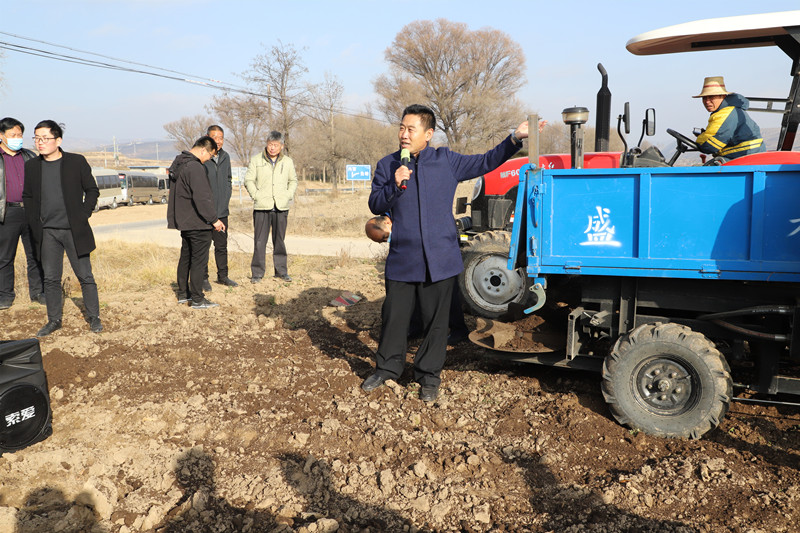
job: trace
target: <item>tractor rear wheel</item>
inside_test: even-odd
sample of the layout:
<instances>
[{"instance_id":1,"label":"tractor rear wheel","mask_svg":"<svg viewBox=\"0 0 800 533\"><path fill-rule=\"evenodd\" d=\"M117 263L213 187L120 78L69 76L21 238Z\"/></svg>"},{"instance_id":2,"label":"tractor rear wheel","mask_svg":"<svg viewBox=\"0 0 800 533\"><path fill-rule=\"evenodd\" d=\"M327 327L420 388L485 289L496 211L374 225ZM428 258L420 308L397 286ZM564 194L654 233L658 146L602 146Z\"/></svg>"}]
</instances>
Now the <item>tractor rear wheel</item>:
<instances>
[{"instance_id":1,"label":"tractor rear wheel","mask_svg":"<svg viewBox=\"0 0 800 533\"><path fill-rule=\"evenodd\" d=\"M602 393L615 419L621 424L654 436L698 438L719 425L728 410L732 394L732 381L727 361L711 341L703 335L683 325L671 323L644 324L620 337L609 355L605 358L602 374Z\"/></svg>"},{"instance_id":2,"label":"tractor rear wheel","mask_svg":"<svg viewBox=\"0 0 800 533\"><path fill-rule=\"evenodd\" d=\"M509 270L507 265L511 234L506 231L489 231L477 235L462 248L462 256L464 268L458 279L462 297L470 313L476 316L488 318L498 318L507 312L509 303L514 302L525 306L531 298L530 281L523 268Z\"/></svg>"}]
</instances>

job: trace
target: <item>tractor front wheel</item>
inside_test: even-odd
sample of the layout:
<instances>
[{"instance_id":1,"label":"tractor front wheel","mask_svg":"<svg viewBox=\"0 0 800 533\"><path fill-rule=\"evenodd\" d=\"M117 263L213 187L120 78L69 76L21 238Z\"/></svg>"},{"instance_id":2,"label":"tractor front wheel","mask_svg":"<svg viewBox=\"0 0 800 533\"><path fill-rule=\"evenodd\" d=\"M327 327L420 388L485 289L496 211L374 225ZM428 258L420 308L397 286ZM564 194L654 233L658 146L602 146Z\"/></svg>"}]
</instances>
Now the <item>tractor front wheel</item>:
<instances>
[{"instance_id":1,"label":"tractor front wheel","mask_svg":"<svg viewBox=\"0 0 800 533\"><path fill-rule=\"evenodd\" d=\"M461 249L464 268L458 279L459 285L464 302L472 315L488 318L498 318L508 311L509 303L514 302L525 306L531 298L530 281L523 268L509 270L507 265L510 242L510 233L506 231L489 231L477 235Z\"/></svg>"}]
</instances>

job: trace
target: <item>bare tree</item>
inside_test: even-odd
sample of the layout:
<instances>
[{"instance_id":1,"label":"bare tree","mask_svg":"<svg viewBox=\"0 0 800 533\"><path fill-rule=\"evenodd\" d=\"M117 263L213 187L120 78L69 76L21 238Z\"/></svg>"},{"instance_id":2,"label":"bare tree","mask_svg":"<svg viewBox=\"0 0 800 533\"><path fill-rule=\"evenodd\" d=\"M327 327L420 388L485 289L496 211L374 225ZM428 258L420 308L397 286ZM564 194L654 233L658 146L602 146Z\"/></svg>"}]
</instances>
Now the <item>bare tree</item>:
<instances>
[{"instance_id":1,"label":"bare tree","mask_svg":"<svg viewBox=\"0 0 800 533\"><path fill-rule=\"evenodd\" d=\"M344 92L344 88L335 76L329 72L325 72L323 83L308 86L309 104L305 109L307 116L317 124L316 136L321 138L322 144L326 148L322 153L324 157L321 162L331 170L331 180L334 191L338 189L338 175L336 171L337 160L341 159L341 154L337 154L336 131L334 122L342 102Z\"/></svg>"},{"instance_id":2,"label":"bare tree","mask_svg":"<svg viewBox=\"0 0 800 533\"><path fill-rule=\"evenodd\" d=\"M374 170L376 162L386 155L398 149L397 125L387 125L384 121L377 120L367 113L355 117L349 116L339 116L336 123L337 141L337 151L348 164L370 164Z\"/></svg>"},{"instance_id":3,"label":"bare tree","mask_svg":"<svg viewBox=\"0 0 800 533\"><path fill-rule=\"evenodd\" d=\"M321 174L323 168L327 168L326 175L333 175L332 168L341 175L347 164L356 164L369 165L374 169L376 162L387 154L397 149L397 127L388 125L384 121L375 119L371 114L365 112L357 116L337 115L333 118L334 130L334 146L332 154L329 142L331 129L308 117L296 127L295 147L292 152L292 156L298 169L304 169L315 175Z\"/></svg>"},{"instance_id":4,"label":"bare tree","mask_svg":"<svg viewBox=\"0 0 800 533\"><path fill-rule=\"evenodd\" d=\"M276 117L271 128L279 130L284 134L287 151L290 147L290 131L303 116L301 109L305 99L307 90L302 78L308 70L303 64L301 53L290 44L284 44L279 40L277 45L272 46L266 53L256 56L252 61L250 70L244 73L243 77L249 82L255 85L263 93L268 95L268 110L270 117Z\"/></svg>"},{"instance_id":5,"label":"bare tree","mask_svg":"<svg viewBox=\"0 0 800 533\"><path fill-rule=\"evenodd\" d=\"M394 123L398 122L398 115L407 104L420 103L429 105L433 110L450 147L461 151L474 151L486 148L508 134L524 117L524 110L514 94L524 85L525 57L518 44L502 31L491 29L469 30L466 24L439 19L435 21L419 20L406 25L385 52L385 56L390 65L390 72L379 77L374 84L376 91L382 99L379 106L389 120Z\"/></svg>"},{"instance_id":6,"label":"bare tree","mask_svg":"<svg viewBox=\"0 0 800 533\"><path fill-rule=\"evenodd\" d=\"M252 155L262 148L269 130L268 109L266 101L258 97L250 95L235 96L225 95L213 97L212 103L207 106L208 110L218 117L221 124L226 129L226 144L230 143L231 149L242 166L247 166Z\"/></svg>"},{"instance_id":7,"label":"bare tree","mask_svg":"<svg viewBox=\"0 0 800 533\"><path fill-rule=\"evenodd\" d=\"M207 116L201 115L196 115L189 117L183 117L173 122L168 123L163 126L170 138L176 141L174 145L178 151L189 150L197 139L206 134L206 130L208 126L214 123L213 119Z\"/></svg>"}]
</instances>

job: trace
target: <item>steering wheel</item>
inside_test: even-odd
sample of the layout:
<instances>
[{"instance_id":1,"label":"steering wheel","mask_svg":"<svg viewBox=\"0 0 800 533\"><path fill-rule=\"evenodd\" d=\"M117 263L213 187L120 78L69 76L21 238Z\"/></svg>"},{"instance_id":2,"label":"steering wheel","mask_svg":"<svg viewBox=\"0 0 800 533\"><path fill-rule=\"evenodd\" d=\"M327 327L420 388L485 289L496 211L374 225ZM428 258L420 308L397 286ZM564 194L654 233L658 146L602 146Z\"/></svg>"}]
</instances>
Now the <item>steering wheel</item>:
<instances>
[{"instance_id":1,"label":"steering wheel","mask_svg":"<svg viewBox=\"0 0 800 533\"><path fill-rule=\"evenodd\" d=\"M667 163L670 166L674 166L674 164L680 155L685 152L699 151L699 146L698 144L682 134L674 130L668 128L667 132L677 140L676 151Z\"/></svg>"},{"instance_id":2,"label":"steering wheel","mask_svg":"<svg viewBox=\"0 0 800 533\"><path fill-rule=\"evenodd\" d=\"M694 141L690 139L684 135L674 130L668 128L666 131L677 140L679 144L683 144L687 148L682 151L699 151L699 145Z\"/></svg>"}]
</instances>

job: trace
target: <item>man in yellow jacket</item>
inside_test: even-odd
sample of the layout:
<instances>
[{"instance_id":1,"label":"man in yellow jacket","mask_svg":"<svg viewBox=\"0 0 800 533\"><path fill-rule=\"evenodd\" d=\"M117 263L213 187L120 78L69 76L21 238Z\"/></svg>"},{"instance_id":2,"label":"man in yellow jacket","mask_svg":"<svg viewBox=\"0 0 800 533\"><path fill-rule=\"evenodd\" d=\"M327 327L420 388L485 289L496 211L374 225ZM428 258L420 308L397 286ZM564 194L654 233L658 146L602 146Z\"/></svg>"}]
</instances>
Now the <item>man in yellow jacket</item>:
<instances>
[{"instance_id":1,"label":"man in yellow jacket","mask_svg":"<svg viewBox=\"0 0 800 533\"><path fill-rule=\"evenodd\" d=\"M767 151L759 127L748 114L749 100L742 95L728 92L722 76L705 77L702 92L692 98L702 98L703 105L710 114L708 124L696 139L700 152L714 154L714 159L705 164L720 164L745 155Z\"/></svg>"},{"instance_id":2,"label":"man in yellow jacket","mask_svg":"<svg viewBox=\"0 0 800 533\"><path fill-rule=\"evenodd\" d=\"M286 250L284 240L286 231L289 207L297 187L297 177L292 159L283 152L284 142L282 134L273 130L268 136L265 150L251 158L245 177L245 188L254 202L253 220L254 224L254 251L251 263L251 284L260 282L266 271L266 246L270 229L272 234L273 252L274 276L288 282L292 281L288 274Z\"/></svg>"}]
</instances>

